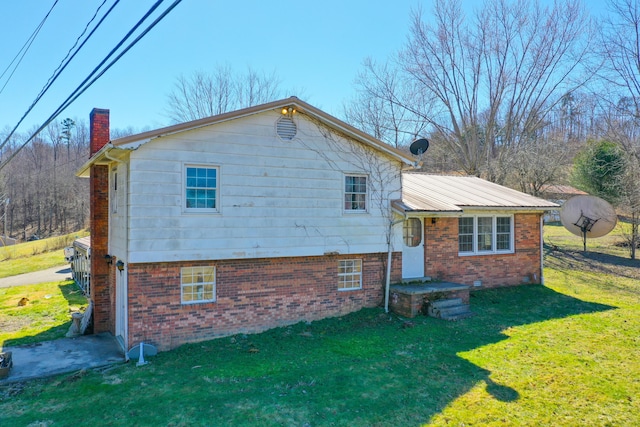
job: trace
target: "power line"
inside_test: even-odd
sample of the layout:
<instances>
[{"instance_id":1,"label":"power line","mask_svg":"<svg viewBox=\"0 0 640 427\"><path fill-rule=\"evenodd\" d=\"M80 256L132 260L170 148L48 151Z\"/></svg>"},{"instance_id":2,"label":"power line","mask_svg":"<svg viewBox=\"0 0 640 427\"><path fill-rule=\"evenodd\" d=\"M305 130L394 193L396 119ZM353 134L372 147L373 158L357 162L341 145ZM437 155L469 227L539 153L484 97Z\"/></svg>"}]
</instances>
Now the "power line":
<instances>
[{"instance_id":1,"label":"power line","mask_svg":"<svg viewBox=\"0 0 640 427\"><path fill-rule=\"evenodd\" d=\"M125 54L136 44L169 13L183 0L176 0L115 58L102 70L99 72L95 78L91 79L93 75L97 73L99 69L124 43L131 35L153 12L164 0L158 0L138 22L112 50L89 75L54 112L16 151L12 153L6 161L0 165L1 171L17 154L21 150L40 132L94 83Z\"/></svg>"},{"instance_id":2,"label":"power line","mask_svg":"<svg viewBox=\"0 0 640 427\"><path fill-rule=\"evenodd\" d=\"M8 77L6 82L0 90L0 94L2 93L24 57L34 41L42 27L57 4L59 0L55 0L53 4L45 16L25 43L19 51L0 76L0 79L2 79L6 73L19 56L21 57L18 62L13 69L11 73ZM22 56L20 55L23 51Z\"/></svg>"},{"instance_id":3,"label":"power line","mask_svg":"<svg viewBox=\"0 0 640 427\"><path fill-rule=\"evenodd\" d=\"M12 130L9 133L5 139L0 145L0 149L3 148L27 116L57 79L59 76L91 37L119 2L121 0L117 0L105 14L81 44L69 58L69 55L76 45L79 40L86 31L88 27L95 18L99 11L106 2L108 0L104 0L102 4L99 6L94 15L86 26L82 33L77 39L73 47L69 51L65 57L49 79L43 88Z\"/></svg>"},{"instance_id":4,"label":"power line","mask_svg":"<svg viewBox=\"0 0 640 427\"><path fill-rule=\"evenodd\" d=\"M119 2L121 0L116 0L115 2L96 25L89 35L85 39L82 43L76 50L71 57L69 57L74 48L78 45L78 43L98 14L101 9L108 0L103 0L96 10L93 16L86 25L81 34L77 37L75 42L54 72L45 85L45 88L42 89L39 96L43 95L45 90L50 86L69 63L80 50L115 7Z\"/></svg>"}]
</instances>

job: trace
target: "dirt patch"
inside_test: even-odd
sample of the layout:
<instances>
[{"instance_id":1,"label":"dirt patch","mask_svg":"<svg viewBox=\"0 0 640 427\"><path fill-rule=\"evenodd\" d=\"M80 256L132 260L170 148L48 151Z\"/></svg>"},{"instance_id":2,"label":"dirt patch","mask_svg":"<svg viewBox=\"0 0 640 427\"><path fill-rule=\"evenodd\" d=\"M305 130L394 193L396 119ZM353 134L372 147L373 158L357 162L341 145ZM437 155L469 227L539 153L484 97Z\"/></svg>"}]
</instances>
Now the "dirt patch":
<instances>
[{"instance_id":1,"label":"dirt patch","mask_svg":"<svg viewBox=\"0 0 640 427\"><path fill-rule=\"evenodd\" d=\"M597 252L588 252L556 249L546 253L545 260L545 265L562 269L570 269L609 274L640 280L640 260L634 260L613 255Z\"/></svg>"},{"instance_id":2,"label":"dirt patch","mask_svg":"<svg viewBox=\"0 0 640 427\"><path fill-rule=\"evenodd\" d=\"M15 332L30 325L32 320L28 318L20 316L2 316L0 319L0 330L4 333L8 333Z\"/></svg>"}]
</instances>

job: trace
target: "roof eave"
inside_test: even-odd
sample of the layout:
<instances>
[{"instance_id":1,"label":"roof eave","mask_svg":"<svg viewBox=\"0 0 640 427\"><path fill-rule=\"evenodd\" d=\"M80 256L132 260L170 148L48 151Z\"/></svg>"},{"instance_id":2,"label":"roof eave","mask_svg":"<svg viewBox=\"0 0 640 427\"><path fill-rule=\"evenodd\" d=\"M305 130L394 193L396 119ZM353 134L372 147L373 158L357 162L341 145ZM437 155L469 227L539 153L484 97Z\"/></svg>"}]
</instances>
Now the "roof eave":
<instances>
[{"instance_id":1,"label":"roof eave","mask_svg":"<svg viewBox=\"0 0 640 427\"><path fill-rule=\"evenodd\" d=\"M412 156L373 137L309 104L295 97L290 97L284 99L196 120L124 137L111 141L113 147L119 147L136 142L143 144L155 139L220 123L272 110L279 110L285 107L293 106L301 114L305 114L316 119L334 129L401 161L409 168L414 168L417 164L417 160Z\"/></svg>"},{"instance_id":2,"label":"roof eave","mask_svg":"<svg viewBox=\"0 0 640 427\"><path fill-rule=\"evenodd\" d=\"M503 211L517 211L522 213L527 212L540 212L554 210L560 208L559 204L554 206L461 206L462 210L485 211L494 211L498 210Z\"/></svg>"},{"instance_id":3,"label":"roof eave","mask_svg":"<svg viewBox=\"0 0 640 427\"><path fill-rule=\"evenodd\" d=\"M131 150L114 147L112 143L110 142L106 144L98 151L86 162L76 171L76 176L82 178L90 178L90 170L92 166L97 165L107 165L113 162L114 160L110 154L114 152L123 152Z\"/></svg>"}]
</instances>

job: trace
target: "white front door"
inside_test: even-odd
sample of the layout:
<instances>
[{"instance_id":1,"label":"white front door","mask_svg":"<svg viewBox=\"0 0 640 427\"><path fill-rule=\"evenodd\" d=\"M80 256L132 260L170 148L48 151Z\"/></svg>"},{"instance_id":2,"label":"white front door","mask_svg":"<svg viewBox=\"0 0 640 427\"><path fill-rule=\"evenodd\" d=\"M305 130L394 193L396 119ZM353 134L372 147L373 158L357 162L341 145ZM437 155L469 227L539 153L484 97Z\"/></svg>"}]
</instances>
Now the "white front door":
<instances>
[{"instance_id":1,"label":"white front door","mask_svg":"<svg viewBox=\"0 0 640 427\"><path fill-rule=\"evenodd\" d=\"M421 218L409 218L403 222L403 240L402 263L402 275L403 279L421 278L424 277L424 264L425 260L424 256L423 229L423 223Z\"/></svg>"},{"instance_id":2,"label":"white front door","mask_svg":"<svg viewBox=\"0 0 640 427\"><path fill-rule=\"evenodd\" d=\"M125 352L128 350L127 333L128 326L126 321L127 317L127 275L126 271L118 271L117 268L115 272L116 278L116 288L115 321L115 334L118 341L119 341Z\"/></svg>"}]
</instances>

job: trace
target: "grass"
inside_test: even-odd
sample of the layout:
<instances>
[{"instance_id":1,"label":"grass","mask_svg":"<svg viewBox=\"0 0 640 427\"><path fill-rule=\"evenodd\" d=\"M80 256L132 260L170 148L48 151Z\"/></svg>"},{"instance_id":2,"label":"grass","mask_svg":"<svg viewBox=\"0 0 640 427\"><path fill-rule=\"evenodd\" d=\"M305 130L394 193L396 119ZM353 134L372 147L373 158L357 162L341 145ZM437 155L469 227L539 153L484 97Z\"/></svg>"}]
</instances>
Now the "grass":
<instances>
[{"instance_id":1,"label":"grass","mask_svg":"<svg viewBox=\"0 0 640 427\"><path fill-rule=\"evenodd\" d=\"M20 345L59 338L63 337L70 327L71 322L70 311L83 311L86 307L87 301L73 281L57 282L7 288L0 288L0 347ZM23 298L27 298L26 305L18 305Z\"/></svg>"},{"instance_id":2,"label":"grass","mask_svg":"<svg viewBox=\"0 0 640 427\"><path fill-rule=\"evenodd\" d=\"M615 229L609 234L600 238L587 240L587 251L605 252L612 255L623 257L629 257L629 250L623 246L624 240L621 234L629 229L629 224L618 222ZM576 236L570 233L559 223L545 224L544 236L545 235L545 244L560 247L566 250L583 250L583 242L582 237Z\"/></svg>"},{"instance_id":3,"label":"grass","mask_svg":"<svg viewBox=\"0 0 640 427\"><path fill-rule=\"evenodd\" d=\"M96 425L187 426L222 425L289 426L463 426L475 425L640 426L640 359L640 303L639 264L624 264L623 274L585 269L588 258L579 258L563 247L546 255L546 284L474 292L471 304L476 316L456 323L421 317L409 320L369 308L344 317L276 329L255 335L239 335L180 347L152 358L150 364L140 368L131 363L0 388L0 425L38 425L75 426L90 418ZM548 229L550 240L572 239L557 228ZM611 253L604 261L624 261Z\"/></svg>"},{"instance_id":4,"label":"grass","mask_svg":"<svg viewBox=\"0 0 640 427\"><path fill-rule=\"evenodd\" d=\"M81 231L69 234L5 247L0 247L0 278L12 276L41 270L65 264L63 248L72 244L73 240L78 237L83 237L88 235L88 231Z\"/></svg>"}]
</instances>

